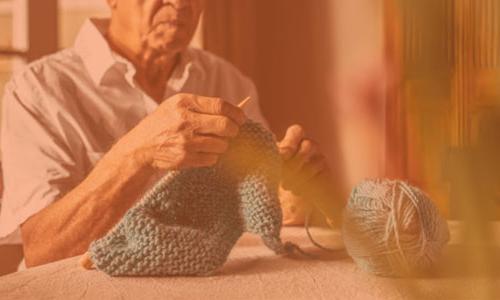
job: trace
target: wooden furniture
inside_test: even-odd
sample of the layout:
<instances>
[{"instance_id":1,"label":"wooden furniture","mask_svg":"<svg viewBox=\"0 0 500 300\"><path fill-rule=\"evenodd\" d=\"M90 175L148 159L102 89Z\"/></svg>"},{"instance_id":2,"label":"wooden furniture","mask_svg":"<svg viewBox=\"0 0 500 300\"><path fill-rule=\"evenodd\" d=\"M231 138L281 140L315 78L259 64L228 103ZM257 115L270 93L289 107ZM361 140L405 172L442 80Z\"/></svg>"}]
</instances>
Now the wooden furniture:
<instances>
[{"instance_id":1,"label":"wooden furniture","mask_svg":"<svg viewBox=\"0 0 500 300\"><path fill-rule=\"evenodd\" d=\"M41 57L52 53L58 50L58 0L48 0L44 1L28 0L11 0L9 4L12 10L13 32L12 48L0 48L0 55L20 57L27 62L35 60Z\"/></svg>"},{"instance_id":2,"label":"wooden furniture","mask_svg":"<svg viewBox=\"0 0 500 300\"><path fill-rule=\"evenodd\" d=\"M491 219L498 216L500 176L496 170L500 164L496 154L500 149L500 2L492 0L386 0L387 50L389 64L395 79L388 93L387 108L388 164L389 176L405 178L426 190L436 202L442 211L454 218L476 218Z\"/></svg>"}]
</instances>

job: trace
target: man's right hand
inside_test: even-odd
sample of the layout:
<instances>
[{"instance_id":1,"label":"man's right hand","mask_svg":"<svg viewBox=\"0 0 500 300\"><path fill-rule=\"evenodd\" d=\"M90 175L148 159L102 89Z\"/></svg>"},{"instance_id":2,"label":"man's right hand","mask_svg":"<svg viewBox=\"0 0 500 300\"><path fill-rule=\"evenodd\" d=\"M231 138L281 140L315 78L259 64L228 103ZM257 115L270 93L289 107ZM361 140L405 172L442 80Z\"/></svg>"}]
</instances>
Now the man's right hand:
<instances>
[{"instance_id":1,"label":"man's right hand","mask_svg":"<svg viewBox=\"0 0 500 300\"><path fill-rule=\"evenodd\" d=\"M130 155L140 164L144 166L170 170L212 166L218 161L219 156L227 151L229 139L234 137L239 133L239 128L247 119L242 110L235 106L218 98L212 98L186 94L178 94L166 100L150 115L144 119L132 130L119 141L113 150L126 155Z\"/></svg>"},{"instance_id":2,"label":"man's right hand","mask_svg":"<svg viewBox=\"0 0 500 300\"><path fill-rule=\"evenodd\" d=\"M152 114L145 118L134 128L115 144L90 173L78 186L50 205L24 222L21 227L27 266L34 266L85 253L91 242L104 236L123 216L142 194L154 168L170 170L209 166L216 163L220 155L228 149L228 140L238 134L239 128L246 120L244 113L238 108L217 98L210 98L183 94L179 94L164 101Z\"/></svg>"}]
</instances>

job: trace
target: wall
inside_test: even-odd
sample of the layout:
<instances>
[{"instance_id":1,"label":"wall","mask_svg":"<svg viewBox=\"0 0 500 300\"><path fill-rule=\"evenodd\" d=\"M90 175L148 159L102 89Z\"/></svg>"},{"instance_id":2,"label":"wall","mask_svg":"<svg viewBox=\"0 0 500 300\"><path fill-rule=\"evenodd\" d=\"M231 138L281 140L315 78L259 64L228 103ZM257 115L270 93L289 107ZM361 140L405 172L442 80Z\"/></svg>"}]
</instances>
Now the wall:
<instances>
[{"instance_id":1,"label":"wall","mask_svg":"<svg viewBox=\"0 0 500 300\"><path fill-rule=\"evenodd\" d=\"M338 121L339 137L339 143L345 168L345 174L349 188L363 179L373 177L382 177L386 175L385 138L385 96L386 74L384 16L384 3L380 0L352 0L348 1L334 0L332 8L333 16L332 25L334 29L333 39L335 46L333 77L331 88L335 109L333 114Z\"/></svg>"},{"instance_id":2,"label":"wall","mask_svg":"<svg viewBox=\"0 0 500 300\"><path fill-rule=\"evenodd\" d=\"M372 0L320 0L314 1L292 0L261 1L249 0L233 1L229 0L217 0L206 9L205 44L207 49L229 60L255 81L260 93L261 106L274 131L281 137L286 127L294 123L301 123L311 136L320 143L336 173L337 183L344 186L344 190L348 190L362 178L381 175L384 171L384 132L383 101L384 96L383 25L382 2Z\"/></svg>"}]
</instances>

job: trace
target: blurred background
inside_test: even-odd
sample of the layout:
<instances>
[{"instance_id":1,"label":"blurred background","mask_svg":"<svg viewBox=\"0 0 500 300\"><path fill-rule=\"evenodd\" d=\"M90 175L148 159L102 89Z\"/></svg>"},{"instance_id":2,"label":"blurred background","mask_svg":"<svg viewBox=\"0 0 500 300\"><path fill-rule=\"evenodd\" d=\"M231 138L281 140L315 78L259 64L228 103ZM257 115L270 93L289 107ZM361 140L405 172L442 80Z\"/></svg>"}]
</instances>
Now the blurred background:
<instances>
[{"instance_id":1,"label":"blurred background","mask_svg":"<svg viewBox=\"0 0 500 300\"><path fill-rule=\"evenodd\" d=\"M499 145L500 135L500 2L496 0L272 0L210 0L192 45L206 49L230 61L254 80L259 90L262 110L279 138L287 126L296 123L304 125L309 135L320 143L335 172L338 197L346 198L351 188L363 178L384 177L405 179L425 190L447 217L454 219L465 218L472 206L475 215L487 220L499 218L500 178ZM0 0L0 92L13 71L30 61L71 45L83 21L90 16L107 16L108 12L105 0Z\"/></svg>"},{"instance_id":2,"label":"blurred background","mask_svg":"<svg viewBox=\"0 0 500 300\"><path fill-rule=\"evenodd\" d=\"M386 177L406 180L427 192L445 217L452 220L460 220L465 232L462 238L476 246L492 240L500 241L500 227L491 226L500 216L500 0L207 0L208 5L193 44L227 59L254 80L259 91L262 110L280 139L288 125L302 123L310 136L320 144L334 171L337 198L346 199L351 188L364 178ZM0 93L11 74L28 62L71 45L83 21L90 16L108 16L106 0L0 0ZM498 247L460 248L449 266L460 274L471 273L498 276L500 263ZM485 296L492 289L493 285L485 285Z\"/></svg>"}]
</instances>

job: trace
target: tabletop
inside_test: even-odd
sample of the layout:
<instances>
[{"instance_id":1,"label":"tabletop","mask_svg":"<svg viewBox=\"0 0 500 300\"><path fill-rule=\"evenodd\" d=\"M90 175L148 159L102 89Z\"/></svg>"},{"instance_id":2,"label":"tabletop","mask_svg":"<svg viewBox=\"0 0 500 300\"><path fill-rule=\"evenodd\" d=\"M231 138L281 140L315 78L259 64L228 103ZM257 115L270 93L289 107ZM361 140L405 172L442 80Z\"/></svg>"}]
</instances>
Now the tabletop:
<instances>
[{"instance_id":1,"label":"tabletop","mask_svg":"<svg viewBox=\"0 0 500 300\"><path fill-rule=\"evenodd\" d=\"M500 275L477 272L472 275L464 273L460 260L452 260L453 254L458 251L451 243L444 252L455 267L453 272L443 272L427 277L408 279L382 278L362 272L349 257L343 247L340 232L319 228L313 228L312 233L318 241L336 251L328 252L316 248L308 239L303 227L287 227L282 230L282 240L294 242L307 252L316 255L316 259L299 256L295 257L286 257L278 256L265 247L258 236L246 234L241 238L231 253L226 264L215 276L206 277L126 278L115 278L95 270L84 270L78 264L78 257L72 258L0 277L0 299L267 299L408 299L495 299L499 295Z\"/></svg>"}]
</instances>

